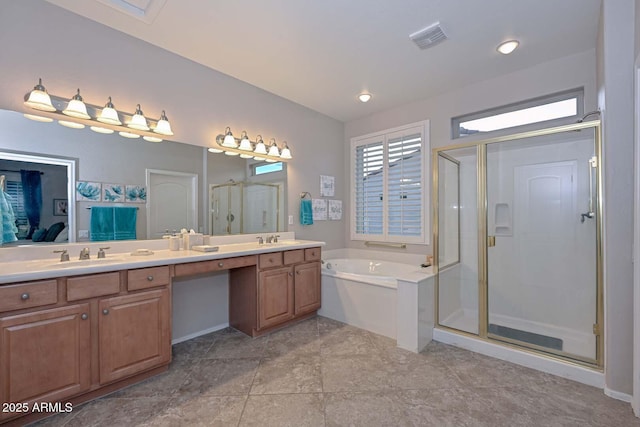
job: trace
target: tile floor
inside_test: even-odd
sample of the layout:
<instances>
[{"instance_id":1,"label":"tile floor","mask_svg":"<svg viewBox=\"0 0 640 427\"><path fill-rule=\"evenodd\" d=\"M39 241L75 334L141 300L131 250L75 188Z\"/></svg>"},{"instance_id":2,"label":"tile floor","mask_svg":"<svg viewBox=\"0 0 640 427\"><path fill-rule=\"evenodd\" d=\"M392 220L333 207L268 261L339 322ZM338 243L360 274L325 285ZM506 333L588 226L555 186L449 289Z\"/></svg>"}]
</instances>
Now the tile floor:
<instances>
[{"instance_id":1,"label":"tile floor","mask_svg":"<svg viewBox=\"0 0 640 427\"><path fill-rule=\"evenodd\" d=\"M634 417L629 404L606 397L601 390L432 341L420 355L397 349L392 340L322 317L317 317L263 337L252 339L232 329L226 329L173 346L174 359L169 371L157 377L78 407L71 413L53 417L35 424L43 426L368 426L640 426L640 420Z\"/></svg>"}]
</instances>

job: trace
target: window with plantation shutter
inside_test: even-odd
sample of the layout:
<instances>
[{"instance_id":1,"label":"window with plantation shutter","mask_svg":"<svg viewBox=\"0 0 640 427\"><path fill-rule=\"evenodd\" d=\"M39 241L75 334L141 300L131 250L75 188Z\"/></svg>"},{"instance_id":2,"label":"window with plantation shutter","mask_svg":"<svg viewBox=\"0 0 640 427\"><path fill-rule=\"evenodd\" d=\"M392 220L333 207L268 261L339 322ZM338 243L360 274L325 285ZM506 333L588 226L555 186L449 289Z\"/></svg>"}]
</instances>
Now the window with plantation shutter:
<instances>
[{"instance_id":1,"label":"window with plantation shutter","mask_svg":"<svg viewBox=\"0 0 640 427\"><path fill-rule=\"evenodd\" d=\"M428 193L426 183L428 164L428 122L426 121L352 139L351 174L352 183L351 236L352 240L366 240L424 244L428 235Z\"/></svg>"}]
</instances>

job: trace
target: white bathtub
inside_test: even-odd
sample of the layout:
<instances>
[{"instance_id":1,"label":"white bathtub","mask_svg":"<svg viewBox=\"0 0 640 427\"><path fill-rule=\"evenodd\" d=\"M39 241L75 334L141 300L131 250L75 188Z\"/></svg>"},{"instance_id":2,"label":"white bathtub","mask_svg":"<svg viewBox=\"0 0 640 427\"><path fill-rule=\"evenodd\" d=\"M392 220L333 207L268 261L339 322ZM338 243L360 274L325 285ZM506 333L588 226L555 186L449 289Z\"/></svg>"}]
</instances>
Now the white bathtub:
<instances>
[{"instance_id":1,"label":"white bathtub","mask_svg":"<svg viewBox=\"0 0 640 427\"><path fill-rule=\"evenodd\" d=\"M416 305L416 312L418 301L409 301L398 296L398 279L406 283L403 279L411 275L410 282L417 283L431 276L430 271L426 271L417 265L371 259L349 258L326 258L322 267L322 307L319 314L366 330L398 340L398 320L399 310L411 311L411 306Z\"/></svg>"}]
</instances>

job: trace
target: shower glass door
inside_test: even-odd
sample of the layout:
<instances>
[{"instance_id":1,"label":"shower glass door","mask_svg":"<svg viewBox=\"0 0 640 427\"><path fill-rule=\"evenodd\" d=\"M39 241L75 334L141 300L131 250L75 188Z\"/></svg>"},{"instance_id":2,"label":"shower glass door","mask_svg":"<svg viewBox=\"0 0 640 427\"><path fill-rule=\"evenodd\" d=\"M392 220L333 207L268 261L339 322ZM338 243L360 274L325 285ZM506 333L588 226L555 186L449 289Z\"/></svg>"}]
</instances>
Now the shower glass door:
<instances>
[{"instance_id":1,"label":"shower glass door","mask_svg":"<svg viewBox=\"0 0 640 427\"><path fill-rule=\"evenodd\" d=\"M487 310L487 337L594 364L598 359L598 270L598 178L596 128L582 129L486 144Z\"/></svg>"},{"instance_id":2,"label":"shower glass door","mask_svg":"<svg viewBox=\"0 0 640 427\"><path fill-rule=\"evenodd\" d=\"M434 228L436 232L435 251L435 263L437 268L438 310L438 325L478 335L480 329L479 304L478 233L477 183L478 159L476 147L439 151L434 158L437 184L436 193L438 210Z\"/></svg>"}]
</instances>

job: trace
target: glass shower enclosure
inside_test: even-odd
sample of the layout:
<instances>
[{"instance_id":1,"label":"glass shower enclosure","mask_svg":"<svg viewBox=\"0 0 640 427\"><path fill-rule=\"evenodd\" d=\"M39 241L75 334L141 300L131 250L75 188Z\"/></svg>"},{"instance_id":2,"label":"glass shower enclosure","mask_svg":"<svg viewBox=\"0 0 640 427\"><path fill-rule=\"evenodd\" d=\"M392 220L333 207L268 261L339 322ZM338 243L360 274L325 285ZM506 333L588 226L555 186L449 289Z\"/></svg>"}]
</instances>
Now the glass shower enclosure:
<instances>
[{"instance_id":1,"label":"glass shower enclosure","mask_svg":"<svg viewBox=\"0 0 640 427\"><path fill-rule=\"evenodd\" d=\"M601 213L600 122L593 121L434 149L434 253L437 287L437 322L440 327L586 365L598 367L603 366L603 303L602 298Z\"/></svg>"},{"instance_id":2,"label":"glass shower enclosure","mask_svg":"<svg viewBox=\"0 0 640 427\"><path fill-rule=\"evenodd\" d=\"M280 186L276 184L255 183L247 182L231 182L223 184L210 186L209 192L210 208L210 231L212 235L220 235L250 233L275 232L280 231Z\"/></svg>"}]
</instances>

